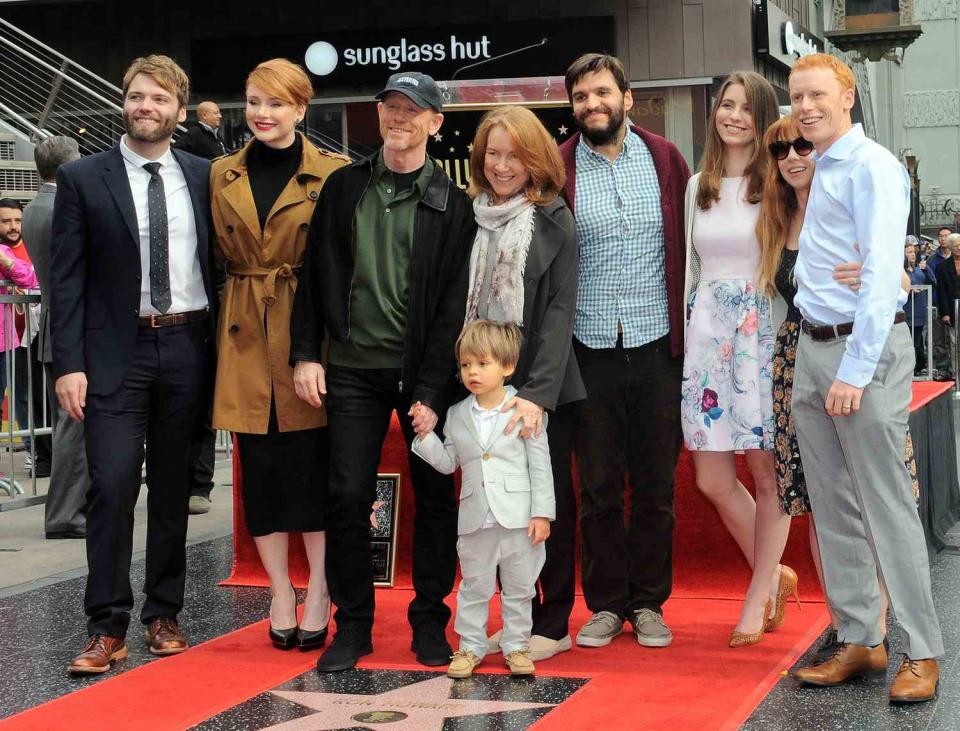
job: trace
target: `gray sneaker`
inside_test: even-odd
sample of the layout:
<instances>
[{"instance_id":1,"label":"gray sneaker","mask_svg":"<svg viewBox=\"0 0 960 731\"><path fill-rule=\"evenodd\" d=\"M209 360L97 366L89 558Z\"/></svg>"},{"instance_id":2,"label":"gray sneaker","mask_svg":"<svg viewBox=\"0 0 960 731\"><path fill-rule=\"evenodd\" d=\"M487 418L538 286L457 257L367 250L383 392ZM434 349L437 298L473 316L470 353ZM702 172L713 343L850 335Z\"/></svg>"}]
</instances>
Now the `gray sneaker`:
<instances>
[{"instance_id":1,"label":"gray sneaker","mask_svg":"<svg viewBox=\"0 0 960 731\"><path fill-rule=\"evenodd\" d=\"M631 622L639 645L647 647L668 647L672 642L673 637L671 631L665 623L661 614L650 609L634 610Z\"/></svg>"},{"instance_id":2,"label":"gray sneaker","mask_svg":"<svg viewBox=\"0 0 960 731\"><path fill-rule=\"evenodd\" d=\"M581 628L576 637L576 645L584 647L602 647L607 645L623 631L623 619L618 615L609 611L601 611L593 614L590 620Z\"/></svg>"},{"instance_id":3,"label":"gray sneaker","mask_svg":"<svg viewBox=\"0 0 960 731\"><path fill-rule=\"evenodd\" d=\"M205 514L209 512L211 505L211 501L209 497L200 495L192 495L189 499L189 504L188 511L190 515L196 515Z\"/></svg>"}]
</instances>

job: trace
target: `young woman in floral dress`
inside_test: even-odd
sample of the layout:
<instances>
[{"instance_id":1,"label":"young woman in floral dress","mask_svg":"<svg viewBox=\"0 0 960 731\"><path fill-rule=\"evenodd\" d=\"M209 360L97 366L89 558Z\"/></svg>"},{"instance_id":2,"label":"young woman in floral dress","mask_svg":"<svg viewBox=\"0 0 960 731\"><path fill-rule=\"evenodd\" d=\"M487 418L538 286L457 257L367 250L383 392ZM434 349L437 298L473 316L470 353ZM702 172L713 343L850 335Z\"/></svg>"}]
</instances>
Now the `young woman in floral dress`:
<instances>
[{"instance_id":1,"label":"young woman in floral dress","mask_svg":"<svg viewBox=\"0 0 960 731\"><path fill-rule=\"evenodd\" d=\"M754 644L761 639L767 623L796 588L796 574L779 564L789 531L789 518L779 509L773 453L772 365L775 333L770 300L757 286L756 277L761 251L756 232L766 160L761 143L767 127L777 119L778 109L774 90L766 80L754 72L734 72L722 84L712 110L700 174L692 178L687 189L687 294L690 305L683 376L681 415L685 442L693 457L698 488L711 500L754 572L738 623L731 634L730 647ZM756 501L736 478L735 451L743 451L756 487Z\"/></svg>"}]
</instances>

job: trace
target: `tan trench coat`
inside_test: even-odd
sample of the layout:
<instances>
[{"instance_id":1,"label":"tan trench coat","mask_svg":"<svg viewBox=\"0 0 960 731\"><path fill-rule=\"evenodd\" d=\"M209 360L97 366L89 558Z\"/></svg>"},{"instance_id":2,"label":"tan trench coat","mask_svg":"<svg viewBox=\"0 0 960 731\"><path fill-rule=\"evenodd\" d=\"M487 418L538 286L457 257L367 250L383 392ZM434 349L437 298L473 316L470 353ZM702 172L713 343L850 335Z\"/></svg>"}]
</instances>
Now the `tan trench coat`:
<instances>
[{"instance_id":1,"label":"tan trench coat","mask_svg":"<svg viewBox=\"0 0 960 731\"><path fill-rule=\"evenodd\" d=\"M315 409L297 397L293 383L293 369L289 366L290 338L290 319L297 282L296 273L302 264L308 228L322 184L333 171L349 162L348 158L318 149L303 137L303 156L297 174L290 180L271 209L262 232L248 177L246 158L250 144L233 154L213 161L210 186L213 223L217 241L214 252L228 274L222 299L218 332L218 358L213 417L214 428L253 434L267 434L272 391L275 401L279 431L284 432L302 430L326 425L325 411Z\"/></svg>"}]
</instances>

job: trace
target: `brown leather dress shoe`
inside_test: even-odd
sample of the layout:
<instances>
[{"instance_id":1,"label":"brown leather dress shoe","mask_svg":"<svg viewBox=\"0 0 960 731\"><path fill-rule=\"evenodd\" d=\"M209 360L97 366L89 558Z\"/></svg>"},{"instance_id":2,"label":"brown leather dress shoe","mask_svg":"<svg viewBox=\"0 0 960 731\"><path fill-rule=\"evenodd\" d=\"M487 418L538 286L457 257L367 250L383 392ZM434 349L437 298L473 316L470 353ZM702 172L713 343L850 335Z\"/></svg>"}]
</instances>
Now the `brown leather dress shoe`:
<instances>
[{"instance_id":1,"label":"brown leather dress shoe","mask_svg":"<svg viewBox=\"0 0 960 731\"><path fill-rule=\"evenodd\" d=\"M840 643L834 653L823 663L811 667L794 670L793 677L801 683L820 686L838 686L853 678L876 672L885 672L887 667L887 652L882 644L872 647L844 643Z\"/></svg>"},{"instance_id":2,"label":"brown leather dress shoe","mask_svg":"<svg viewBox=\"0 0 960 731\"><path fill-rule=\"evenodd\" d=\"M924 702L936 698L938 690L939 670L938 661L934 659L912 660L905 656L903 661L891 686L889 695L891 703L895 704Z\"/></svg>"},{"instance_id":3,"label":"brown leather dress shoe","mask_svg":"<svg viewBox=\"0 0 960 731\"><path fill-rule=\"evenodd\" d=\"M188 648L188 644L179 628L175 618L158 617L150 622L145 632L145 637L150 652L155 655L162 656L181 653Z\"/></svg>"},{"instance_id":4,"label":"brown leather dress shoe","mask_svg":"<svg viewBox=\"0 0 960 731\"><path fill-rule=\"evenodd\" d=\"M98 674L106 672L110 669L112 662L121 660L126 658L128 653L124 639L102 635L93 635L88 640L87 644L81 654L74 658L68 666L68 672L79 674Z\"/></svg>"}]
</instances>

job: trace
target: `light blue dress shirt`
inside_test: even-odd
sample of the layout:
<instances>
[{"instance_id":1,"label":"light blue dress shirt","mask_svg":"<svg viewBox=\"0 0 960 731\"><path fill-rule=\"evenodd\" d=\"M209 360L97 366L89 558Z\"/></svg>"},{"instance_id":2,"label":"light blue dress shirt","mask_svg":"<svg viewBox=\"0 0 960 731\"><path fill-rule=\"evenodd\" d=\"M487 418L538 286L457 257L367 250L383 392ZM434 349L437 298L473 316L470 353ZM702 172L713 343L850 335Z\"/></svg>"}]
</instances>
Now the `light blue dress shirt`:
<instances>
[{"instance_id":1,"label":"light blue dress shirt","mask_svg":"<svg viewBox=\"0 0 960 731\"><path fill-rule=\"evenodd\" d=\"M858 123L816 158L816 167L801 233L798 259L795 270L798 287L795 303L806 320L819 325L855 324L835 378L854 387L864 387L871 381L897 312L903 307L907 295L901 287L904 241L910 206L910 184L905 168L889 151L865 136ZM862 262L861 285L857 293L834 280L832 275L836 264L853 261Z\"/></svg>"},{"instance_id":2,"label":"light blue dress shirt","mask_svg":"<svg viewBox=\"0 0 960 731\"><path fill-rule=\"evenodd\" d=\"M576 224L580 247L579 285L574 334L581 343L592 349L615 348L618 338L618 324L622 327L624 348L639 347L666 335L670 329L666 289L664 231L659 180L651 153L639 135L627 128L621 153L613 162L591 149L582 137L576 149Z\"/></svg>"}]
</instances>

